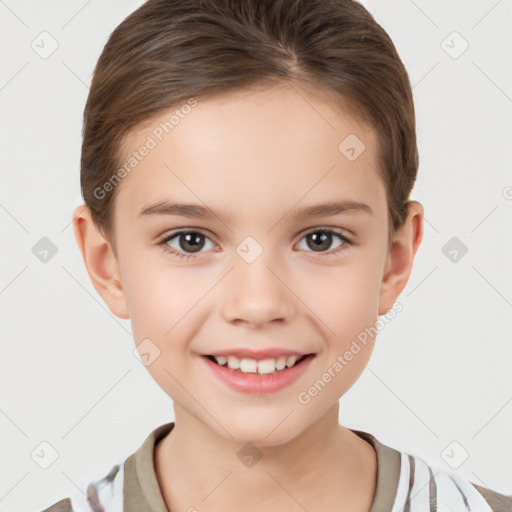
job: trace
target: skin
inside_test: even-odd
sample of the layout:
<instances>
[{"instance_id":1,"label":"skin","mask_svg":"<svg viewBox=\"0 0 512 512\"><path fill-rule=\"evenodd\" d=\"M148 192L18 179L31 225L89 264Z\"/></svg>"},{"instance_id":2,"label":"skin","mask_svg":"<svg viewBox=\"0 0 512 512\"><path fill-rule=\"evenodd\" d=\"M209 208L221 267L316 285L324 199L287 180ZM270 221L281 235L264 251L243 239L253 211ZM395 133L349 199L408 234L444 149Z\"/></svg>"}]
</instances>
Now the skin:
<instances>
[{"instance_id":1,"label":"skin","mask_svg":"<svg viewBox=\"0 0 512 512\"><path fill-rule=\"evenodd\" d=\"M413 261L423 235L423 207L418 201L410 203L405 223L395 233L392 245L388 245L386 193L377 171L377 137L369 127L305 88L286 85L203 100L122 180L115 203L114 220L116 239L110 243L92 222L89 210L82 205L74 211L75 235L92 283L114 315L131 319L136 345L148 337L161 353L146 369L172 399L177 426L155 448L155 468L164 501L173 512L196 507L201 511L260 510L337 510L368 511L375 493L376 455L371 445L338 423L340 399L361 375L373 350L375 338L370 338L366 346L307 404L298 403L297 394L311 387L362 332L390 310L409 279ZM275 393L249 395L229 388L206 371L200 355L240 346L262 348L279 347L317 354L301 378ZM202 219L160 215L137 218L142 207L165 198L204 205L228 218L223 222L215 215ZM293 219L293 213L297 208L343 199L365 202L374 212L348 211L337 215ZM197 253L180 236L166 243L180 253L196 255L187 260L164 251L158 240L181 229L204 234ZM162 113L127 138L127 154L143 145L147 135L170 113ZM367 147L355 161L349 161L337 147L350 134L355 134ZM322 228L337 230L354 243L348 245L333 235L318 251L306 235ZM247 236L252 236L264 251L253 263L247 263L235 250ZM256 445L263 457L253 467L245 467L236 454L247 441Z\"/></svg>"}]
</instances>

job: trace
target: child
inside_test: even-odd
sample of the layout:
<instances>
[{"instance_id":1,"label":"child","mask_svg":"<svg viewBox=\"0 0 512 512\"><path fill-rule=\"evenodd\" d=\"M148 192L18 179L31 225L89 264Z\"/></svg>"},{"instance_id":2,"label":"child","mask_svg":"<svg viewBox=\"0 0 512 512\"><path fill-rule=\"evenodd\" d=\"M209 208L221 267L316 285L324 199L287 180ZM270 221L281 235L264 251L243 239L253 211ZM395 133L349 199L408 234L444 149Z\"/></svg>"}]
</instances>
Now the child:
<instances>
[{"instance_id":1,"label":"child","mask_svg":"<svg viewBox=\"0 0 512 512\"><path fill-rule=\"evenodd\" d=\"M427 465L421 458L388 447L368 433L339 425L339 400L361 375L373 351L377 324L399 311L398 297L406 285L423 235L423 205L409 199L418 168L413 97L408 75L388 35L361 5L352 0L149 0L114 29L96 66L84 115L81 182L85 204L74 211L75 236L94 287L115 315L130 320L141 362L173 401L175 421L155 428L136 452L109 469L84 492L57 502L46 511L205 511L254 510L383 512L388 511L511 511L512 498Z\"/></svg>"}]
</instances>

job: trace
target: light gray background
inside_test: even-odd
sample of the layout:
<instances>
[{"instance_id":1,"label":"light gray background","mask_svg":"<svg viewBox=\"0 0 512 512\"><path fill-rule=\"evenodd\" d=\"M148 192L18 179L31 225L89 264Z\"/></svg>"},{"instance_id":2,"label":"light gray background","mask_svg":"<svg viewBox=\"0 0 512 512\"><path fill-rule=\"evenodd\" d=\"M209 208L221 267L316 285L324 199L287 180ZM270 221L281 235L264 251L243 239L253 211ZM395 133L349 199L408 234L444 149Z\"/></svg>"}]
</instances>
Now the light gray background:
<instances>
[{"instance_id":1,"label":"light gray background","mask_svg":"<svg viewBox=\"0 0 512 512\"><path fill-rule=\"evenodd\" d=\"M419 178L412 197L425 205L425 234L408 286L399 299L405 309L380 332L370 363L360 379L341 400L341 424L370 432L384 443L424 458L429 464L504 493L512 493L512 247L511 236L512 214L512 2L505 0L455 1L369 0L364 4L391 36L409 72L415 96L420 160ZM91 284L72 234L71 211L80 203L79 166L82 115L93 67L110 32L142 1L31 1L0 0L0 45L1 162L0 213L2 241L0 287L1 356L0 361L0 511L37 511L81 488L135 451L154 427L173 419L171 402L132 353L134 346L129 322L112 316ZM47 469L42 469L31 456L44 440L52 445L60 457ZM59 252L43 264L31 250L43 236L54 242ZM451 261L441 249L455 236L469 249L457 262ZM45 30L59 43L56 51L44 60L31 48L32 42L50 49L51 40L39 34ZM466 40L470 47L458 56Z\"/></svg>"}]
</instances>

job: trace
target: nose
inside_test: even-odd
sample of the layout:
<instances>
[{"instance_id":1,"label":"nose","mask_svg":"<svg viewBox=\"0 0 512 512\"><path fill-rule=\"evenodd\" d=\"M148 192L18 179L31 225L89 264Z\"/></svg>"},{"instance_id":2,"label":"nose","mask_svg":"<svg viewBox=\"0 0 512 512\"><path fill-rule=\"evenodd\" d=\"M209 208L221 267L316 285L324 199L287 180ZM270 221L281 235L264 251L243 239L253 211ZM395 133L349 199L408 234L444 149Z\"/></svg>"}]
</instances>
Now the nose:
<instances>
[{"instance_id":1,"label":"nose","mask_svg":"<svg viewBox=\"0 0 512 512\"><path fill-rule=\"evenodd\" d=\"M270 322L289 323L296 313L295 297L284 275L262 255L256 261L249 263L242 260L237 261L233 269L229 274L224 284L223 295L222 315L227 322L238 324L245 324L250 327L260 327Z\"/></svg>"}]
</instances>

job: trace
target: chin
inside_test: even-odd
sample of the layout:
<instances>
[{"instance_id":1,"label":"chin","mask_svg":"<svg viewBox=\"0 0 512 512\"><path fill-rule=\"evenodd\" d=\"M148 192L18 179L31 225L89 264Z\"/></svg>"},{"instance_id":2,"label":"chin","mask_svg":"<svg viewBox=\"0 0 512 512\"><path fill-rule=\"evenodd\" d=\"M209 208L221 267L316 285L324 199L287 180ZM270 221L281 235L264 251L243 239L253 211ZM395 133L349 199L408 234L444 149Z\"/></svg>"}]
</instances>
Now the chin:
<instances>
[{"instance_id":1,"label":"chin","mask_svg":"<svg viewBox=\"0 0 512 512\"><path fill-rule=\"evenodd\" d=\"M260 415L259 417L249 416L242 418L225 419L222 423L231 436L222 429L217 424L215 428L219 435L231 442L242 445L249 443L262 447L274 447L282 445L291 441L299 435L306 427L302 427L295 417L292 422L293 413L286 419L288 413L277 416L273 415L264 416Z\"/></svg>"}]
</instances>

